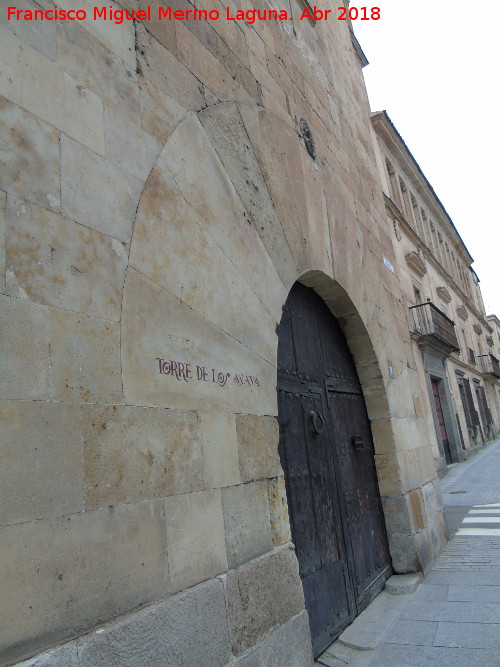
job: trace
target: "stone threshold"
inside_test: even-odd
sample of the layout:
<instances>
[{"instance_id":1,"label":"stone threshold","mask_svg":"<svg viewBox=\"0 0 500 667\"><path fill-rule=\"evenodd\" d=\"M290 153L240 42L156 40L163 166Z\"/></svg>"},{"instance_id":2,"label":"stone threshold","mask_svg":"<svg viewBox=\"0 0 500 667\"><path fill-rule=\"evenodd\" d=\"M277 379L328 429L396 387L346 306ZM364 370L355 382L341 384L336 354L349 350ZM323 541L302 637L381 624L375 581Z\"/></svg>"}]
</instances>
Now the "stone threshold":
<instances>
[{"instance_id":1,"label":"stone threshold","mask_svg":"<svg viewBox=\"0 0 500 667\"><path fill-rule=\"evenodd\" d=\"M369 665L373 657L373 652L382 642L394 623L400 616L404 607L410 602L422 579L421 574L407 574L403 575L394 575L387 580L385 588L330 646L318 657L314 663L316 667L343 667L350 665L357 667L364 667Z\"/></svg>"}]
</instances>

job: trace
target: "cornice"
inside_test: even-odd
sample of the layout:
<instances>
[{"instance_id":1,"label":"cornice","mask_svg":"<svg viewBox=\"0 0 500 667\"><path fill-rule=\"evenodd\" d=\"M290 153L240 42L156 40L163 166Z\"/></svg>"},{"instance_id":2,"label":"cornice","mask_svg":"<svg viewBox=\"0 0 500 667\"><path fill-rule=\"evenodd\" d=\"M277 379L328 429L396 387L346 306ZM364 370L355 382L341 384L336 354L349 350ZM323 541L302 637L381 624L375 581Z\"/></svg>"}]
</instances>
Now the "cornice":
<instances>
[{"instance_id":1,"label":"cornice","mask_svg":"<svg viewBox=\"0 0 500 667\"><path fill-rule=\"evenodd\" d=\"M445 303L450 303L452 299L452 297L445 285L436 288L436 291L440 299Z\"/></svg>"},{"instance_id":2,"label":"cornice","mask_svg":"<svg viewBox=\"0 0 500 667\"><path fill-rule=\"evenodd\" d=\"M393 158L399 165L403 172L410 180L415 190L424 201L429 210L433 212L434 217L444 223L444 230L452 232L453 238L448 238L458 252L466 257L468 263L472 263L473 259L452 220L439 198L388 115L386 111L379 111L371 114L372 123L376 132L386 144L387 149L390 155L390 146L394 149L395 154Z\"/></svg>"},{"instance_id":3,"label":"cornice","mask_svg":"<svg viewBox=\"0 0 500 667\"><path fill-rule=\"evenodd\" d=\"M403 214L395 202L384 193L384 198L387 213L396 219L400 225L401 230L417 247L420 246L424 252L425 258L437 271L443 279L449 283L452 288L476 318L488 327L491 328L485 321L485 316L480 313L460 286L456 282L454 278L435 257L431 249L427 246L425 242L409 224L406 220Z\"/></svg>"},{"instance_id":4,"label":"cornice","mask_svg":"<svg viewBox=\"0 0 500 667\"><path fill-rule=\"evenodd\" d=\"M411 251L405 255L406 261L411 270L415 273L420 277L423 277L427 272L425 264L416 251Z\"/></svg>"}]
</instances>

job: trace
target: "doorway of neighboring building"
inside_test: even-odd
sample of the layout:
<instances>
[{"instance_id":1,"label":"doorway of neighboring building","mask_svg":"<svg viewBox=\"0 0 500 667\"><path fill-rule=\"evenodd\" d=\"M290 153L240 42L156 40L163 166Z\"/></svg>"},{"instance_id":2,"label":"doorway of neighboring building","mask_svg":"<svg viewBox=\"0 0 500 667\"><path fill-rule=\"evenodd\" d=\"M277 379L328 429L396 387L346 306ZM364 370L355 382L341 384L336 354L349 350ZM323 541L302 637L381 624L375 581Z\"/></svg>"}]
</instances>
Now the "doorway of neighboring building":
<instances>
[{"instance_id":1,"label":"doorway of neighboring building","mask_svg":"<svg viewBox=\"0 0 500 667\"><path fill-rule=\"evenodd\" d=\"M449 441L444 417L439 389L439 380L435 379L431 379L432 390L436 412L437 421L439 430L439 434L441 441L446 463L448 465L452 463L452 460Z\"/></svg>"},{"instance_id":2,"label":"doorway of neighboring building","mask_svg":"<svg viewBox=\"0 0 500 667\"><path fill-rule=\"evenodd\" d=\"M380 591L391 572L390 560L375 468L373 443L363 395L352 357L338 322L314 290L297 283L290 292L278 330L278 405L280 429L280 457L284 471L293 540L295 544L310 623L314 655L320 654Z\"/></svg>"}]
</instances>

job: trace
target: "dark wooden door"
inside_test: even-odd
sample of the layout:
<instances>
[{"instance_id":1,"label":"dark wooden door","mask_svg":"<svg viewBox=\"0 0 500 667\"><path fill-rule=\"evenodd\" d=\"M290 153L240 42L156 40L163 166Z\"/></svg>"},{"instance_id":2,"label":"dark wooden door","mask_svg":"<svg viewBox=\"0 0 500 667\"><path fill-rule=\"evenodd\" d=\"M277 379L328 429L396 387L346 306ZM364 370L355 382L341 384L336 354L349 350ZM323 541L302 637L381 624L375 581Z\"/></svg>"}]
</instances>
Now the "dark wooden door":
<instances>
[{"instance_id":1,"label":"dark wooden door","mask_svg":"<svg viewBox=\"0 0 500 667\"><path fill-rule=\"evenodd\" d=\"M382 588L390 570L388 549L377 483L370 426L358 377L344 337L336 320L316 292L297 283L289 295L278 330L278 397L280 432L280 455L285 477L293 540L295 544L310 622L314 653L318 655L354 618Z\"/></svg>"},{"instance_id":2,"label":"dark wooden door","mask_svg":"<svg viewBox=\"0 0 500 667\"><path fill-rule=\"evenodd\" d=\"M439 389L438 380L431 380L433 395L435 406L440 436L445 456L446 463L451 465L452 460L448 436L444 418Z\"/></svg>"}]
</instances>

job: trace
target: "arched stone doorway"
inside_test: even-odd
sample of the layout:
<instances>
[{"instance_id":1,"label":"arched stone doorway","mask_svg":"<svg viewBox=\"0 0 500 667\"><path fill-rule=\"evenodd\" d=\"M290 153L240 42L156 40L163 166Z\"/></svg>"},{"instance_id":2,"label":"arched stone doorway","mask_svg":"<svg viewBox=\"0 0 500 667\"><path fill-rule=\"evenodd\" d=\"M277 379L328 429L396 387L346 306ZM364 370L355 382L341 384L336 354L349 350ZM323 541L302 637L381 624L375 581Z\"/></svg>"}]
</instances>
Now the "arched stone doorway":
<instances>
[{"instance_id":1,"label":"arched stone doorway","mask_svg":"<svg viewBox=\"0 0 500 667\"><path fill-rule=\"evenodd\" d=\"M362 390L351 354L339 324L320 297L310 288L296 282L289 295L278 330L278 409L280 429L280 458L284 470L293 540L295 544L310 622L314 653L319 654L352 621L383 587L391 570L389 553L375 467L373 442Z\"/></svg>"}]
</instances>

